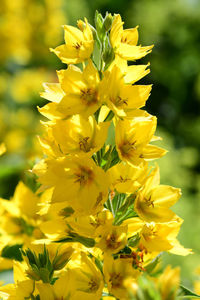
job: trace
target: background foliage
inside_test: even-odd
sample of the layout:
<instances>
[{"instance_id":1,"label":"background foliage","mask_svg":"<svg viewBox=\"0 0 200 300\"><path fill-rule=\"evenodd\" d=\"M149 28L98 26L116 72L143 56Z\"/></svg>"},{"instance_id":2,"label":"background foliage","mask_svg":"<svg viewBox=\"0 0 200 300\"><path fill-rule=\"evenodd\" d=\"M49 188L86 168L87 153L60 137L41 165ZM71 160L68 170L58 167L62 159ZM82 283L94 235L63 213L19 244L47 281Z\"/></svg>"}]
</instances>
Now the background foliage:
<instances>
[{"instance_id":1,"label":"background foliage","mask_svg":"<svg viewBox=\"0 0 200 300\"><path fill-rule=\"evenodd\" d=\"M199 263L200 253L199 237L200 233L200 204L199 200L200 190L200 154L198 150L200 143L200 117L198 113L200 106L200 2L196 0L98 0L78 0L58 1L45 0L13 1L3 0L0 10L0 38L2 42L0 54L0 139L6 143L8 151L0 160L0 196L6 198L12 196L14 188L21 177L28 185L31 180L26 171L41 154L35 135L40 134L39 115L36 108L37 105L41 106L45 102L39 97L39 93L42 89L42 82L55 81L55 70L62 67L54 55L48 52L48 47L54 47L61 42L63 32L60 25L67 24L75 25L77 19L86 16L91 24L96 9L103 14L107 11L114 13L120 13L125 23L125 28L139 26L140 37L139 42L143 45L155 44L153 51L143 62L151 61L151 72L143 83L153 83L152 95L148 101L147 110L158 117L159 133L163 138L162 145L170 151L165 157L159 160L162 183L173 185L182 189L183 197L173 210L185 220L180 235L180 241L186 247L193 248L195 254L185 258L165 254L165 263L170 263L175 266L181 264L183 281L191 286L194 275L194 270Z\"/></svg>"}]
</instances>

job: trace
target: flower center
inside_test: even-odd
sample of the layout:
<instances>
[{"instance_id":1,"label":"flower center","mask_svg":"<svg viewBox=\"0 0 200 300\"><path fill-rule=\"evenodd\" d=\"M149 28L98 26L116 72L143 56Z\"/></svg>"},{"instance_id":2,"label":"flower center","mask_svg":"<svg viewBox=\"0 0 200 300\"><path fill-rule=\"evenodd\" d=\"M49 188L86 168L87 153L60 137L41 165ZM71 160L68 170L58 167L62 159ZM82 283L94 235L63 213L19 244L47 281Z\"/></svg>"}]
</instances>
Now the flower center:
<instances>
[{"instance_id":1,"label":"flower center","mask_svg":"<svg viewBox=\"0 0 200 300\"><path fill-rule=\"evenodd\" d=\"M110 280L109 280L111 283L113 288L117 288L121 287L123 281L123 277L120 275L122 274L114 273L110 275Z\"/></svg>"},{"instance_id":2,"label":"flower center","mask_svg":"<svg viewBox=\"0 0 200 300\"><path fill-rule=\"evenodd\" d=\"M91 147L90 146L89 141L88 143L89 137L82 137L84 138L80 138L79 144L80 150L82 150L84 152L89 152Z\"/></svg>"},{"instance_id":3,"label":"flower center","mask_svg":"<svg viewBox=\"0 0 200 300\"><path fill-rule=\"evenodd\" d=\"M89 288L90 292L96 292L98 290L99 286L97 280L96 280L93 278L92 278L89 283Z\"/></svg>"},{"instance_id":4,"label":"flower center","mask_svg":"<svg viewBox=\"0 0 200 300\"><path fill-rule=\"evenodd\" d=\"M83 43L81 42L77 42L73 44L73 47L78 50L80 49Z\"/></svg>"},{"instance_id":5,"label":"flower center","mask_svg":"<svg viewBox=\"0 0 200 300\"><path fill-rule=\"evenodd\" d=\"M143 234L144 239L147 241L148 241L154 238L158 235L158 231L156 230L155 226L151 225L153 226L150 226L146 227L145 232Z\"/></svg>"},{"instance_id":6,"label":"flower center","mask_svg":"<svg viewBox=\"0 0 200 300\"><path fill-rule=\"evenodd\" d=\"M120 174L120 177L116 180L118 184L119 183L124 183L130 180L129 178L123 178Z\"/></svg>"},{"instance_id":7,"label":"flower center","mask_svg":"<svg viewBox=\"0 0 200 300\"><path fill-rule=\"evenodd\" d=\"M117 237L115 233L111 233L113 234L109 234L107 237L106 242L107 248L113 249L117 249L119 247L120 243L121 242L117 241Z\"/></svg>"},{"instance_id":8,"label":"flower center","mask_svg":"<svg viewBox=\"0 0 200 300\"><path fill-rule=\"evenodd\" d=\"M94 174L92 170L85 167L81 167L79 171L75 174L76 178L75 182L79 182L80 184L80 186L85 186L87 184L91 183L94 177Z\"/></svg>"},{"instance_id":9,"label":"flower center","mask_svg":"<svg viewBox=\"0 0 200 300\"><path fill-rule=\"evenodd\" d=\"M116 106L121 106L125 104L126 105L128 105L128 99L123 99L119 96L117 96L115 100L116 101L111 101L114 102Z\"/></svg>"},{"instance_id":10,"label":"flower center","mask_svg":"<svg viewBox=\"0 0 200 300\"><path fill-rule=\"evenodd\" d=\"M136 149L135 145L134 147L135 141L131 143L128 141L124 141L119 147L119 148L121 152L122 156L127 157L129 157L130 153L129 152L133 150L137 150Z\"/></svg>"},{"instance_id":11,"label":"flower center","mask_svg":"<svg viewBox=\"0 0 200 300\"><path fill-rule=\"evenodd\" d=\"M87 105L91 105L95 103L97 103L98 99L97 91L95 89L91 88L86 88L88 89L82 89L81 92L81 96L80 96L83 101L86 102Z\"/></svg>"},{"instance_id":12,"label":"flower center","mask_svg":"<svg viewBox=\"0 0 200 300\"><path fill-rule=\"evenodd\" d=\"M150 207L151 205L154 209L154 203L152 199L151 201L151 195L149 198L145 198L144 196L144 200L146 204L146 205Z\"/></svg>"}]
</instances>

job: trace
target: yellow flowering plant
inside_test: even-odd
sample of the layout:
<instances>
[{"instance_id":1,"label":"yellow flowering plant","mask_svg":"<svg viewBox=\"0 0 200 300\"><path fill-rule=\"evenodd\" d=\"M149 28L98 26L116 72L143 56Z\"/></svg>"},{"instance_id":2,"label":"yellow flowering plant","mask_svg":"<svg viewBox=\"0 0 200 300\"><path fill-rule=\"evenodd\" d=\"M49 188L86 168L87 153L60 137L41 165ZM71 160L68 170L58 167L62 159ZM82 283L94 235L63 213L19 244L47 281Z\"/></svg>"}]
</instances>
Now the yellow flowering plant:
<instances>
[{"instance_id":1,"label":"yellow flowering plant","mask_svg":"<svg viewBox=\"0 0 200 300\"><path fill-rule=\"evenodd\" d=\"M58 83L45 83L41 96L51 102L38 110L49 120L42 122L44 129L44 136L39 138L45 156L33 167L32 173L36 175L40 186L34 195L21 181L17 187L14 197L9 201L0 199L0 208L3 214L1 232L2 242L0 247L2 259L9 259L9 247L18 244L21 249L19 262L14 261L14 284L2 286L0 292L2 299L63 300L92 299L131 299L140 300L145 299L170 300L189 295L189 290L182 288L179 295L179 269L167 268L161 276L158 270L161 255L164 251L185 256L191 253L191 249L186 249L178 242L177 237L183 220L170 209L179 199L181 195L180 189L160 184L159 166L150 167L148 162L159 158L166 154L166 150L152 144L159 139L155 134L158 119L144 110L144 106L150 95L151 85L143 85L135 83L149 73L149 65L128 65L128 61L135 61L150 53L153 46L141 47L138 43L138 28L124 29L120 15L107 14L104 19L100 13L95 13L95 28L85 19L77 22L78 28L64 25L65 43L51 50L59 57L62 62L68 64L67 68L57 72Z\"/></svg>"}]
</instances>

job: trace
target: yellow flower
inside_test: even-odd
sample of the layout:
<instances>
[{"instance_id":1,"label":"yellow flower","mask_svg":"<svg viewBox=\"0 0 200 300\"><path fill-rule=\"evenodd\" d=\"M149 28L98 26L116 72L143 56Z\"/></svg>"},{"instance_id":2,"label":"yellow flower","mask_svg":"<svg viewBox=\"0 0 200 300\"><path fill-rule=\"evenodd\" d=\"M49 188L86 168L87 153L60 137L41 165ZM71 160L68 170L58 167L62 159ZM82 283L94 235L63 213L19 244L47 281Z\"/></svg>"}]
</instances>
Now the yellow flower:
<instances>
[{"instance_id":1,"label":"yellow flower","mask_svg":"<svg viewBox=\"0 0 200 300\"><path fill-rule=\"evenodd\" d=\"M131 258L119 258L114 260L112 256L106 255L105 254L104 261L104 266L103 270L105 278L110 294L114 295L117 299L126 300L130 299L129 296L130 296L130 292L133 292L133 286L136 287L137 285L137 279L140 274L139 270L134 269L132 265L133 259Z\"/></svg>"},{"instance_id":2,"label":"yellow flower","mask_svg":"<svg viewBox=\"0 0 200 300\"><path fill-rule=\"evenodd\" d=\"M65 44L59 46L54 49L49 49L53 52L60 58L63 63L70 64L76 64L82 62L90 57L92 53L94 44L93 36L92 31L88 22L86 18L84 19L85 23L81 22L83 21L78 21L78 25L79 29L72 26L66 25L64 25L65 37Z\"/></svg>"},{"instance_id":3,"label":"yellow flower","mask_svg":"<svg viewBox=\"0 0 200 300\"><path fill-rule=\"evenodd\" d=\"M107 225L107 227L104 231L104 232L101 236L99 242L95 245L98 247L104 252L109 254L113 254L118 252L126 246L127 240L127 226L119 226Z\"/></svg>"},{"instance_id":4,"label":"yellow flower","mask_svg":"<svg viewBox=\"0 0 200 300\"><path fill-rule=\"evenodd\" d=\"M69 116L75 114L83 114L83 116L87 117L92 114L98 109L100 105L99 94L99 84L100 78L97 70L90 59L87 65L82 72L78 67L72 65L68 66L68 70L62 70L58 72L59 80L61 84L61 87L66 94L58 104L57 106L57 110L62 113L64 117Z\"/></svg>"},{"instance_id":5,"label":"yellow flower","mask_svg":"<svg viewBox=\"0 0 200 300\"><path fill-rule=\"evenodd\" d=\"M176 203L179 199L181 195L180 189L165 185L159 185L160 181L159 169L157 166L151 173L147 179L142 189L138 191L137 196L134 203L134 208L138 215L144 220L148 222L154 221L155 222L167 222L173 219L175 215L169 208Z\"/></svg>"},{"instance_id":6,"label":"yellow flower","mask_svg":"<svg viewBox=\"0 0 200 300\"><path fill-rule=\"evenodd\" d=\"M133 166L132 165L122 162L114 166L107 171L108 176L109 176L112 187L112 189L116 189L119 193L133 193L142 185L147 174L148 169L147 168L147 163L144 163L146 162L140 164L139 167Z\"/></svg>"},{"instance_id":7,"label":"yellow flower","mask_svg":"<svg viewBox=\"0 0 200 300\"><path fill-rule=\"evenodd\" d=\"M0 287L0 297L2 297L2 299L17 300L28 299L34 291L34 282L27 277L25 273L25 269L23 264L18 262L14 261L13 265L14 279L15 284L8 284L4 286Z\"/></svg>"},{"instance_id":8,"label":"yellow flower","mask_svg":"<svg viewBox=\"0 0 200 300\"><path fill-rule=\"evenodd\" d=\"M92 159L87 158L83 159L75 156L69 156L56 159L47 159L37 164L33 170L40 178L43 188L47 188L54 187L52 198L52 202L62 202L67 201L72 208L83 213L92 214L100 210L106 200L108 189L108 184L107 175L101 168L97 166Z\"/></svg>"},{"instance_id":9,"label":"yellow flower","mask_svg":"<svg viewBox=\"0 0 200 300\"><path fill-rule=\"evenodd\" d=\"M141 232L140 233L141 238L140 241L140 247L141 249L145 249L149 252L155 252L168 251L175 254L184 256L190 254L191 250L190 249L186 249L181 246L177 240L177 236L179 232L181 224L182 224L183 220L181 220L178 216L171 221L166 223L155 223L153 222L144 224L144 225Z\"/></svg>"},{"instance_id":10,"label":"yellow flower","mask_svg":"<svg viewBox=\"0 0 200 300\"><path fill-rule=\"evenodd\" d=\"M16 284L8 284L2 287L0 287L0 297L2 297L2 299L9 300L16 300L29 299L34 289L34 282L31 280L24 280L15 285Z\"/></svg>"},{"instance_id":11,"label":"yellow flower","mask_svg":"<svg viewBox=\"0 0 200 300\"><path fill-rule=\"evenodd\" d=\"M150 53L153 46L142 47L140 46L136 46L138 41L138 32L137 27L129 29L123 30L123 23L119 14L115 15L114 20L112 24L110 35L110 41L116 55L118 55L124 59L129 60L134 60L139 59Z\"/></svg>"},{"instance_id":12,"label":"yellow flower","mask_svg":"<svg viewBox=\"0 0 200 300\"><path fill-rule=\"evenodd\" d=\"M77 259L73 261L73 260L70 261L68 267L70 271L70 275L73 276L74 280L74 286L75 292L71 299L73 300L77 300L81 299L86 300L91 300L95 299L100 300L102 293L103 288L104 286L103 277L100 271L95 264L94 260L90 259L84 252L81 252L80 257Z\"/></svg>"},{"instance_id":13,"label":"yellow flower","mask_svg":"<svg viewBox=\"0 0 200 300\"><path fill-rule=\"evenodd\" d=\"M106 71L103 79L100 85L101 87L101 101L107 105L116 115L120 117L124 117L130 112L136 109L140 108L144 106L150 94L151 89L151 85L137 85L125 84L128 80L133 81L133 79L131 80L132 75L130 74L129 78L125 76L117 65L113 65L115 66L110 71Z\"/></svg>"},{"instance_id":14,"label":"yellow flower","mask_svg":"<svg viewBox=\"0 0 200 300\"><path fill-rule=\"evenodd\" d=\"M72 216L65 219L66 224L68 224L73 231L78 233L81 235L89 237L95 238L102 234L106 231L108 231L108 227L113 221L113 216L111 212L107 210L102 211L96 215L84 216L76 217L76 218Z\"/></svg>"},{"instance_id":15,"label":"yellow flower","mask_svg":"<svg viewBox=\"0 0 200 300\"><path fill-rule=\"evenodd\" d=\"M72 290L73 280L71 277L69 272L63 272L62 274L56 281L53 285L46 283L36 283L36 287L39 293L40 299L41 300L55 300L59 299L66 300L73 299L71 298Z\"/></svg>"},{"instance_id":16,"label":"yellow flower","mask_svg":"<svg viewBox=\"0 0 200 300\"><path fill-rule=\"evenodd\" d=\"M127 234L128 238L133 236L140 232L142 229L145 223L145 222L138 217L134 217L132 218L127 219L121 224L129 226L128 227L128 231Z\"/></svg>"},{"instance_id":17,"label":"yellow flower","mask_svg":"<svg viewBox=\"0 0 200 300\"><path fill-rule=\"evenodd\" d=\"M51 120L54 119L65 119L70 116L74 114L81 114L86 117L90 116L98 109L100 105L99 90L99 84L100 78L97 70L90 59L88 63L82 72L77 66L71 65L68 66L67 70L61 70L57 72L60 84L45 84L45 92L41 93L41 96L53 102L46 105L39 109L40 113L42 114Z\"/></svg>"},{"instance_id":18,"label":"yellow flower","mask_svg":"<svg viewBox=\"0 0 200 300\"><path fill-rule=\"evenodd\" d=\"M41 144L43 146L45 154L52 156L52 154L55 156L63 156L67 154L74 154L90 157L96 152L102 148L104 144L107 137L107 133L110 122L106 122L97 124L95 119L92 115L86 119L79 115L73 115L70 119L66 120L57 120L53 122L49 123L44 123L47 133L47 137L40 138Z\"/></svg>"},{"instance_id":19,"label":"yellow flower","mask_svg":"<svg viewBox=\"0 0 200 300\"><path fill-rule=\"evenodd\" d=\"M152 160L163 156L166 152L166 150L148 143L154 140L154 133L156 129L157 121L156 117L152 116L141 119L134 118L131 120L126 119L125 121L120 120L116 122L116 133L115 137L116 141L116 145L119 156L122 160L129 163L133 165L137 165L144 160Z\"/></svg>"},{"instance_id":20,"label":"yellow flower","mask_svg":"<svg viewBox=\"0 0 200 300\"><path fill-rule=\"evenodd\" d=\"M7 242L12 244L17 243L25 243L37 238L42 238L43 236L41 231L39 230L38 225L41 220L39 220L39 216L37 214L38 209L38 205L42 199L36 196L27 186L25 186L23 182L19 182L15 190L13 198L9 201L2 199L0 201L1 206L4 210L1 220L1 228L3 232L3 235L7 236Z\"/></svg>"},{"instance_id":21,"label":"yellow flower","mask_svg":"<svg viewBox=\"0 0 200 300\"><path fill-rule=\"evenodd\" d=\"M176 298L176 294L180 284L180 268L178 267L172 269L170 265L168 265L165 269L163 273L159 276L157 283L158 288L161 294L161 299L164 300L175 300Z\"/></svg>"}]
</instances>

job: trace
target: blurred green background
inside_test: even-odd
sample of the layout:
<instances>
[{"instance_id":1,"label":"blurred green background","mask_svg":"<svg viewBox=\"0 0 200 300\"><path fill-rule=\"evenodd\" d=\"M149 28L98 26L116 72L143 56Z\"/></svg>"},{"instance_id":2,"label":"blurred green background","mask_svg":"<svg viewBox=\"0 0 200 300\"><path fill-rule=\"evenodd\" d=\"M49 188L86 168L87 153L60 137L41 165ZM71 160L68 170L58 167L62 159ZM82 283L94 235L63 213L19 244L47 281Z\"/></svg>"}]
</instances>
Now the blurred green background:
<instances>
[{"instance_id":1,"label":"blurred green background","mask_svg":"<svg viewBox=\"0 0 200 300\"><path fill-rule=\"evenodd\" d=\"M179 236L180 241L185 247L192 248L195 254L188 257L181 257L164 254L164 262L174 265L181 265L182 281L190 287L194 278L194 269L200 265L200 197L200 154L198 150L200 145L200 14L200 0L194 0L94 0L27 0L20 0L16 1L2 0L0 10L0 38L1 42L0 62L0 139L6 143L8 151L0 159L0 196L7 198L11 196L19 179L26 181L26 171L41 154L35 135L40 134L39 115L35 106L44 104L43 100L39 97L39 93L42 89L42 82L56 80L55 70L62 68L61 62L47 49L61 44L63 32L60 25L67 24L75 25L77 20L86 16L91 24L93 24L93 17L96 9L104 15L108 11L112 13L120 13L125 23L125 28L132 27L139 25L140 43L146 45L154 44L153 52L142 60L143 63L151 62L151 73L141 82L146 83L153 83L153 90L147 105L147 111L158 117L158 132L163 138L162 145L170 151L165 157L159 160L161 171L161 183L169 184L182 189L183 196L174 209L177 214L185 220Z\"/></svg>"}]
</instances>

